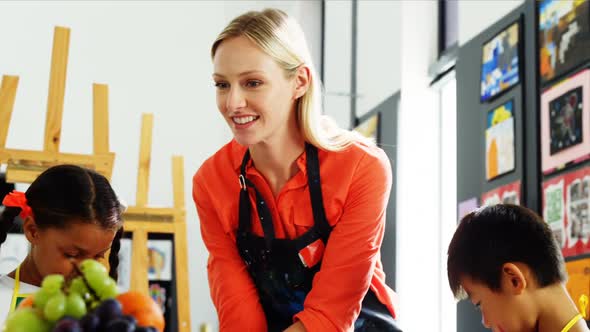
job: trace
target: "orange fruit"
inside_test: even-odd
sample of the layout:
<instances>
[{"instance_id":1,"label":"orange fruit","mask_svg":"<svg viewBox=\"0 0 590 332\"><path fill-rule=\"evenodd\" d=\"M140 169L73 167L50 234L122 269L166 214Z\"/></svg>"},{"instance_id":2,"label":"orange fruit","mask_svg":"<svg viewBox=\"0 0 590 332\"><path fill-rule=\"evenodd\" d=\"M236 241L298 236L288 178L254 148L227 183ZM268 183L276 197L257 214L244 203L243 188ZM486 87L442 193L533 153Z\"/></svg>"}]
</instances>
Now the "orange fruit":
<instances>
[{"instance_id":1,"label":"orange fruit","mask_svg":"<svg viewBox=\"0 0 590 332\"><path fill-rule=\"evenodd\" d=\"M136 291L128 291L130 292L123 293L117 296L117 300L121 303L123 315L131 315L136 319L139 326L151 326L157 329L158 331L163 332L165 325L164 316L160 307L150 296Z\"/></svg>"},{"instance_id":2,"label":"orange fruit","mask_svg":"<svg viewBox=\"0 0 590 332\"><path fill-rule=\"evenodd\" d=\"M32 294L21 301L18 306L17 309L25 308L29 308L33 307L33 301L34 297Z\"/></svg>"}]
</instances>

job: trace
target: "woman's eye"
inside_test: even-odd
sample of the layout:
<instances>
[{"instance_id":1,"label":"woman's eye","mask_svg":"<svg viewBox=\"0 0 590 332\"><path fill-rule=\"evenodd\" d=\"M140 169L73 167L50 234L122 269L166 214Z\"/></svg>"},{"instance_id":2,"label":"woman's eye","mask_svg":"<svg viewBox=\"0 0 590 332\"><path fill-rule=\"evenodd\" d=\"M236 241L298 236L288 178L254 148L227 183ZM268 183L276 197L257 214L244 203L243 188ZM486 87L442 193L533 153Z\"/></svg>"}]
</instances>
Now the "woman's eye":
<instances>
[{"instance_id":1,"label":"woman's eye","mask_svg":"<svg viewBox=\"0 0 590 332\"><path fill-rule=\"evenodd\" d=\"M254 88L259 86L263 83L259 81L248 81L246 84L247 87Z\"/></svg>"},{"instance_id":2,"label":"woman's eye","mask_svg":"<svg viewBox=\"0 0 590 332\"><path fill-rule=\"evenodd\" d=\"M216 88L221 89L225 89L230 85L224 82L215 82L215 84L214 84Z\"/></svg>"}]
</instances>

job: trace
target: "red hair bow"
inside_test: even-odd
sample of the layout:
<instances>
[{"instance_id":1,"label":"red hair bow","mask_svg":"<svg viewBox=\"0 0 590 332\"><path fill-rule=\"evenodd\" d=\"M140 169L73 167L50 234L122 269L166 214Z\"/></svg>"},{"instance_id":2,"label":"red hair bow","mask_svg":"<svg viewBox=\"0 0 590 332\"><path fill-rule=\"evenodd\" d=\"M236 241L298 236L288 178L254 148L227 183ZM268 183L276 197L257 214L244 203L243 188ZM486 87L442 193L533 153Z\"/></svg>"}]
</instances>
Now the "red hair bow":
<instances>
[{"instance_id":1,"label":"red hair bow","mask_svg":"<svg viewBox=\"0 0 590 332\"><path fill-rule=\"evenodd\" d=\"M24 221L28 216L32 216L32 208L28 205L26 197L24 192L21 192L14 190L5 196L2 202L3 205L7 207L17 207L21 209L20 216Z\"/></svg>"}]
</instances>

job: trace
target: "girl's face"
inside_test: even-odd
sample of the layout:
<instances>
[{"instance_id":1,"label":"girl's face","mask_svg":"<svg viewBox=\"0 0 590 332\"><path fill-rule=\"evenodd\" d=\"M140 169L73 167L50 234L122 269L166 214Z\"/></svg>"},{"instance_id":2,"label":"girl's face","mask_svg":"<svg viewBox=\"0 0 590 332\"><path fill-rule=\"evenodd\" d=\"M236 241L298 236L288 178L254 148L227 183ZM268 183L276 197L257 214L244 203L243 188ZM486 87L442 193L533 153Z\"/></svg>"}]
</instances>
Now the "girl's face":
<instances>
[{"instance_id":1,"label":"girl's face","mask_svg":"<svg viewBox=\"0 0 590 332\"><path fill-rule=\"evenodd\" d=\"M56 228L36 229L28 234L29 240L32 244L31 255L37 269L41 276L44 277L50 274L63 274L67 279L74 276L75 272L72 265L72 260L78 263L86 259L92 259L101 260L105 259L107 252L110 248L117 230L107 230L98 225L94 224L79 222L72 222L67 228L63 229Z\"/></svg>"},{"instance_id":2,"label":"girl's face","mask_svg":"<svg viewBox=\"0 0 590 332\"><path fill-rule=\"evenodd\" d=\"M227 122L238 143L248 146L271 141L275 138L283 135L296 126L295 102L305 91L307 87L302 88L297 74L291 78L286 76L285 72L273 59L245 37L236 37L224 41L220 44L213 59L214 71L213 77L217 91L217 105L220 112Z\"/></svg>"}]
</instances>

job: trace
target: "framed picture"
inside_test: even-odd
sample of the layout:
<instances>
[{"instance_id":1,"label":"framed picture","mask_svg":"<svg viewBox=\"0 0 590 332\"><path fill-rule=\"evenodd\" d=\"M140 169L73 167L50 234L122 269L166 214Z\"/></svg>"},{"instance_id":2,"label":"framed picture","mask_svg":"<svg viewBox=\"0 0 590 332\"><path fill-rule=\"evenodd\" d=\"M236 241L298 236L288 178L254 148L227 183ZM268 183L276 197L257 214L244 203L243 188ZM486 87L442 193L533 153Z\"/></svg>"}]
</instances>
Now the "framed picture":
<instances>
[{"instance_id":1,"label":"framed picture","mask_svg":"<svg viewBox=\"0 0 590 332\"><path fill-rule=\"evenodd\" d=\"M521 199L521 181L517 181L503 186L501 186L495 189L487 192L483 194L481 198L482 206L489 206L497 204L509 204L520 205Z\"/></svg>"},{"instance_id":2,"label":"framed picture","mask_svg":"<svg viewBox=\"0 0 590 332\"><path fill-rule=\"evenodd\" d=\"M588 310L589 308L588 301L590 294L590 258L583 258L585 259L570 260L565 263L568 276L568 280L566 286L567 291L577 307L579 312L587 319L589 313Z\"/></svg>"},{"instance_id":3,"label":"framed picture","mask_svg":"<svg viewBox=\"0 0 590 332\"><path fill-rule=\"evenodd\" d=\"M564 257L573 256L590 252L590 167L586 167L579 170L561 175L544 182L543 185L543 217L550 227L558 243L561 246Z\"/></svg>"},{"instance_id":4,"label":"framed picture","mask_svg":"<svg viewBox=\"0 0 590 332\"><path fill-rule=\"evenodd\" d=\"M173 244L171 240L148 240L148 280L170 281L172 278L172 260L173 250L172 248Z\"/></svg>"},{"instance_id":5,"label":"framed picture","mask_svg":"<svg viewBox=\"0 0 590 332\"><path fill-rule=\"evenodd\" d=\"M537 2L539 17L539 67L542 85L567 74L590 59L590 2L573 0L543 0Z\"/></svg>"},{"instance_id":6,"label":"framed picture","mask_svg":"<svg viewBox=\"0 0 590 332\"><path fill-rule=\"evenodd\" d=\"M30 247L30 245L24 234L8 233L5 241L0 248L0 274L6 274L16 269L20 264L24 260L28 254Z\"/></svg>"},{"instance_id":7,"label":"framed picture","mask_svg":"<svg viewBox=\"0 0 590 332\"><path fill-rule=\"evenodd\" d=\"M542 93L541 98L541 134L542 156L542 167L543 173L547 174L571 164L590 158L590 70L584 70L568 78Z\"/></svg>"},{"instance_id":8,"label":"framed picture","mask_svg":"<svg viewBox=\"0 0 590 332\"><path fill-rule=\"evenodd\" d=\"M375 113L369 114L357 120L358 125L353 129L358 132L364 136L373 140L377 143L380 143L380 112L373 112Z\"/></svg>"},{"instance_id":9,"label":"framed picture","mask_svg":"<svg viewBox=\"0 0 590 332\"><path fill-rule=\"evenodd\" d=\"M499 33L483 45L482 54L481 79L481 90L480 101L484 102L488 101L509 89L519 83L519 74L520 32L520 20L518 20Z\"/></svg>"},{"instance_id":10,"label":"framed picture","mask_svg":"<svg viewBox=\"0 0 590 332\"><path fill-rule=\"evenodd\" d=\"M486 179L490 180L509 172L515 170L515 141L514 104L514 100L512 99L502 105L488 112L487 118L486 141Z\"/></svg>"}]
</instances>

